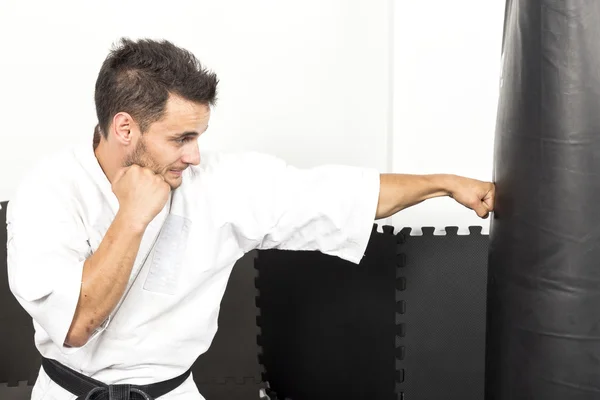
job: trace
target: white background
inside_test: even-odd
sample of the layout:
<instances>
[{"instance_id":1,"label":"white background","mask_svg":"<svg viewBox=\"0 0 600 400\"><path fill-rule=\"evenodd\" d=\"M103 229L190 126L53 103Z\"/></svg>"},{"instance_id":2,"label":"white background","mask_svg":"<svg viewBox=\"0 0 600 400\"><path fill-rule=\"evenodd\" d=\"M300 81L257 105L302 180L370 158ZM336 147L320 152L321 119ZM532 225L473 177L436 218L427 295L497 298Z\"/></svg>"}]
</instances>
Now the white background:
<instances>
[{"instance_id":1,"label":"white background","mask_svg":"<svg viewBox=\"0 0 600 400\"><path fill-rule=\"evenodd\" d=\"M300 167L331 163L375 167L384 172L421 173L455 173L485 180L492 179L492 155L500 65L500 54L504 1L458 0L403 1L383 0L307 0L291 2L278 0L110 1L84 1L0 0L0 200L10 200L24 172L46 154L75 142L89 142L96 121L92 94L97 72L111 45L123 36L165 38L194 52L220 79L219 100L206 136L199 140L201 145L226 150L251 149L275 154ZM479 225L488 233L488 223L448 198L430 200L400 213L390 221L396 227L459 226L464 233L468 226Z\"/></svg>"}]
</instances>

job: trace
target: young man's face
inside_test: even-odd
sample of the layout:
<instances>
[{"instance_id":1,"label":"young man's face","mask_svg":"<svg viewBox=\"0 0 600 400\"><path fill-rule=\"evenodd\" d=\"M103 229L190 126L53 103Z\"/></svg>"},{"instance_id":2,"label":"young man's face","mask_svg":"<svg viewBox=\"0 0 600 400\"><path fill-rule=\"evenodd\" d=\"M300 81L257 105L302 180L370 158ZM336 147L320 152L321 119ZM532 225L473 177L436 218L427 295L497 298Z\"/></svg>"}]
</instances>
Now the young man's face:
<instances>
[{"instance_id":1,"label":"young man's face","mask_svg":"<svg viewBox=\"0 0 600 400\"><path fill-rule=\"evenodd\" d=\"M177 97L172 97L167 101L166 111L162 119L151 124L148 130L143 135L139 135L133 150L127 155L124 161L124 166L135 164L151 169L156 173L162 175L173 190L180 186L182 181L182 172L190 165L198 165L200 161L199 150L197 140L199 136L207 130L210 116L210 110L209 106L187 101Z\"/></svg>"}]
</instances>

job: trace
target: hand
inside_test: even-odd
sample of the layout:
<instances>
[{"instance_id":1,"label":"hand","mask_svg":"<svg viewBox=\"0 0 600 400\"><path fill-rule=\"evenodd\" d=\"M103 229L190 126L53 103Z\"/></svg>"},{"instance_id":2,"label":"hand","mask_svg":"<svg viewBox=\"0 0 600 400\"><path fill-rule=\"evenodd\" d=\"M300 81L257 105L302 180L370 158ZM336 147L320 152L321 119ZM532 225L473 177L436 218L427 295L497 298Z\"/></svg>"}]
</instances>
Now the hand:
<instances>
[{"instance_id":1,"label":"hand","mask_svg":"<svg viewBox=\"0 0 600 400\"><path fill-rule=\"evenodd\" d=\"M131 165L120 170L115 177L112 184L112 189L118 199L120 207L119 213L127 218L131 223L144 228L153 220L164 207L168 199L171 188L162 175L156 174L150 169L141 167L137 165Z\"/></svg>"},{"instance_id":2,"label":"hand","mask_svg":"<svg viewBox=\"0 0 600 400\"><path fill-rule=\"evenodd\" d=\"M495 193L495 185L490 182L485 182L464 177L456 176L452 185L451 184L450 196L453 198L459 203L475 211L480 218L487 218L490 212L494 211Z\"/></svg>"}]
</instances>

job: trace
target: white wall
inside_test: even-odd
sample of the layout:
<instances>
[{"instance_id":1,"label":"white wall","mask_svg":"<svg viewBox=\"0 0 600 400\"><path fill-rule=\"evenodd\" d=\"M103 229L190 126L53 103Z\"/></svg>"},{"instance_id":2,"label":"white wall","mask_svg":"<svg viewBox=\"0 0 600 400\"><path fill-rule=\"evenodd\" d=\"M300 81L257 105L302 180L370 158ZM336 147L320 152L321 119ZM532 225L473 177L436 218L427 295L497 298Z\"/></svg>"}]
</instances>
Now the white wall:
<instances>
[{"instance_id":1,"label":"white wall","mask_svg":"<svg viewBox=\"0 0 600 400\"><path fill-rule=\"evenodd\" d=\"M3 123L0 140L0 199L10 199L24 168L48 151L57 149L74 140L88 140L95 123L93 92L96 75L108 48L119 36L167 38L191 50L221 77L219 100L206 136L200 142L205 145L230 149L245 148L274 153L299 166L308 166L328 162L345 163L385 168L387 130L388 54L387 0L361 2L309 0L300 2L227 0L181 1L160 2L150 3L144 1L108 2L2 0L0 7L0 46L8 56L1 59L0 85L4 94L0 110Z\"/></svg>"},{"instance_id":2,"label":"white wall","mask_svg":"<svg viewBox=\"0 0 600 400\"><path fill-rule=\"evenodd\" d=\"M397 1L394 13L394 24L393 129L393 170L411 173L453 173L483 180L492 180L494 134L499 81L502 34L504 15L504 1L461 0L457 1ZM439 198L426 201L393 217L394 226L403 227L435 226L438 234L447 226L460 226L459 233L468 233L467 226L482 226L484 233L489 233L489 220L481 220L472 211L460 206L451 198Z\"/></svg>"},{"instance_id":3,"label":"white wall","mask_svg":"<svg viewBox=\"0 0 600 400\"><path fill-rule=\"evenodd\" d=\"M493 137L503 2L437 1L435 14L431 2L403 2L391 0L307 0L289 3L278 0L175 0L167 2L121 1L84 2L73 0L1 0L0 5L0 45L4 55L0 59L0 200L10 200L24 171L41 156L73 142L89 141L95 121L93 90L96 75L110 45L121 36L167 38L193 51L208 67L216 71L221 79L219 101L206 136L199 142L208 147L227 149L252 149L275 154L298 166L338 163L375 167L383 171L424 173L444 171L491 179ZM394 219L396 226L449 225L465 226L482 223L450 201L428 202L406 211Z\"/></svg>"}]
</instances>

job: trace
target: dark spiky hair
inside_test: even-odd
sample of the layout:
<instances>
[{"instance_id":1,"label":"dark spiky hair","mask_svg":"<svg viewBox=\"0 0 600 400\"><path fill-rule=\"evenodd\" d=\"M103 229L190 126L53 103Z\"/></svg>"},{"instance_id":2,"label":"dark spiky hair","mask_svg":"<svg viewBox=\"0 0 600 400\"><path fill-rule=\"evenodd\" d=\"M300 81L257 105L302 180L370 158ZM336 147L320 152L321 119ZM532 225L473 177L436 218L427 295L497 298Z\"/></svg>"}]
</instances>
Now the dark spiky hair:
<instances>
[{"instance_id":1,"label":"dark spiky hair","mask_svg":"<svg viewBox=\"0 0 600 400\"><path fill-rule=\"evenodd\" d=\"M113 48L103 63L96 82L95 91L95 100L98 123L97 131L106 137L114 115L120 112L126 112L132 115L144 133L153 122L160 120L163 117L169 95L176 95L190 101L212 106L216 100L218 80L215 74L205 69L192 53L165 40L160 41L145 39L134 41L123 37Z\"/></svg>"}]
</instances>

